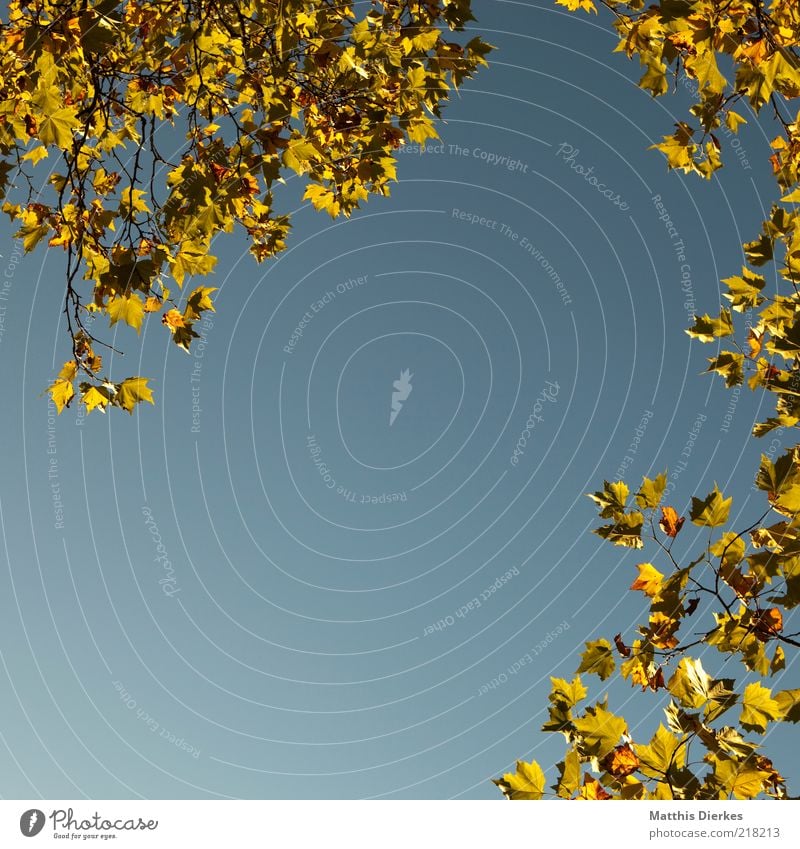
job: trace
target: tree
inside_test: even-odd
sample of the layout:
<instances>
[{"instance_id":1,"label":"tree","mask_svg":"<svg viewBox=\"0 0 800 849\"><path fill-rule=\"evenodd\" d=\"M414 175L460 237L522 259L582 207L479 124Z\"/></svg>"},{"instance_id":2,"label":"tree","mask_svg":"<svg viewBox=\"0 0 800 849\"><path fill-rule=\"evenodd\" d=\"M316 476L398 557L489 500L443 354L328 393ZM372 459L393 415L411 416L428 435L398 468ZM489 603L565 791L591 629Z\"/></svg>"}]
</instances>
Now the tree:
<instances>
[{"instance_id":1,"label":"tree","mask_svg":"<svg viewBox=\"0 0 800 849\"><path fill-rule=\"evenodd\" d=\"M732 501L716 488L704 498L693 498L688 517L696 525L709 528L708 545L695 557L676 557L672 548L685 520L674 507L662 504L668 473L644 479L629 505L630 487L618 480L591 495L605 523L594 531L613 545L639 549L651 541L665 566L642 562L631 588L647 598L647 619L629 645L622 635L588 642L573 680L553 678L546 732L562 732L568 747L551 790L564 799L661 799L788 798L785 780L770 758L761 753L759 740L775 722L800 722L800 689L778 689L767 680L785 668L787 655L800 649L800 632L786 627L790 612L800 605L800 444L775 461L763 454L755 484L768 498L763 514L741 531L725 530ZM646 69L638 85L656 97L667 94L671 83L687 82L697 98L686 120L654 147L664 154L669 168L710 178L723 165L715 132L724 125L735 134L746 119L733 108L746 102L757 115L766 109L781 131L771 143L773 172L783 195L755 240L744 245L747 266L724 282L726 304L717 316L696 316L688 335L707 344L727 340L730 347L709 359L708 371L722 375L728 388L743 385L776 393L775 415L753 427L754 437L800 424L800 211L800 118L789 115L792 102L800 96L800 6L791 0L665 0L645 8L644 0L607 1L620 39L618 50L638 59ZM665 718L647 742L632 740L625 718L610 712L606 698L588 706L582 672L606 680L616 673L618 661L620 675L632 685L666 700ZM540 799L547 795L545 773L537 763L518 762L516 771L494 781L509 799ZM694 653L715 648L753 678L747 684L709 674ZM556 0L571 11L597 12L593 0ZM754 269L775 263L777 273L774 288ZM688 625L704 618L708 625L687 638ZM737 314L747 314L748 326L738 326Z\"/></svg>"},{"instance_id":2,"label":"tree","mask_svg":"<svg viewBox=\"0 0 800 849\"><path fill-rule=\"evenodd\" d=\"M333 216L348 215L372 194L388 195L396 166L395 150L408 139L419 143L438 136L434 124L450 94L482 65L491 47L477 36L461 44L449 36L473 20L468 0L373 0L371 9L360 18L349 5L326 0L10 0L7 23L0 22L0 200L12 185L25 195L21 202L5 201L2 208L19 227L16 234L28 252L42 242L66 252L64 311L73 354L48 390L60 414L77 396L89 412L114 406L130 411L153 396L146 378L134 376L117 383L105 374L101 350L112 347L96 335L89 317L97 313L140 332L144 319L157 313L176 345L187 351L197 334L192 325L213 306L214 287L198 286L184 296L180 289L189 277L209 274L217 262L210 249L214 236L240 225L249 234L251 252L259 263L284 248L291 220L275 207L272 188L287 172L305 176L303 198ZM38 164L52 156L56 161L45 185L37 184ZM180 155L170 159L165 144L183 138Z\"/></svg>"}]
</instances>

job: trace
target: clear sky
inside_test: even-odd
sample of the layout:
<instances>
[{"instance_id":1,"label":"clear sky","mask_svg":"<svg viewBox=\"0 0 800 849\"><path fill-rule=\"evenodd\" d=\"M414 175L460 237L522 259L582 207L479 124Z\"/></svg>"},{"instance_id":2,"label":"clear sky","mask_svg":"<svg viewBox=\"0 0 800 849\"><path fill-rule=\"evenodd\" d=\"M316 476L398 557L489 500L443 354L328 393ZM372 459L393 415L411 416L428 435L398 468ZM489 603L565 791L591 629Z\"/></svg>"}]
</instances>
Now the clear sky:
<instances>
[{"instance_id":1,"label":"clear sky","mask_svg":"<svg viewBox=\"0 0 800 849\"><path fill-rule=\"evenodd\" d=\"M568 14L549 2L477 1L477 30L498 47L487 69L454 100L429 152L403 151L391 199L374 199L350 220L333 221L302 203L299 180L289 179L278 200L295 218L287 252L257 266L240 232L217 240L217 311L190 357L174 347L156 321L138 339L130 328L105 333L126 355L110 362L111 373L150 375L158 403L138 413L55 417L41 391L69 352L60 313L65 257L55 249L20 258L6 219L0 226L0 523L0 796L22 798L369 797L498 798L489 780L524 755L552 765L563 753L562 738L540 733L550 675L571 675L584 640L632 632L644 608L627 590L641 556L608 546L589 533L596 515L585 493L610 478L673 470L671 501L680 509L719 482L744 526L764 503L750 488L761 449L748 432L770 401L746 391L734 396L702 372L712 351L684 334L692 313L717 309L720 278L739 272L742 240L754 238L776 191L769 167L770 122L747 124L737 141L721 136L727 166L711 183L668 173L662 155L648 149L685 113L687 94L656 102L634 85L640 69L616 53L606 19ZM611 703L648 739L661 717L659 698L612 686ZM703 545L699 529L686 524L680 539L689 551ZM799 779L797 750L775 765ZM776 733L766 748L798 744ZM790 436L778 435L772 452L786 450ZM721 658L715 652L702 659L715 672Z\"/></svg>"}]
</instances>

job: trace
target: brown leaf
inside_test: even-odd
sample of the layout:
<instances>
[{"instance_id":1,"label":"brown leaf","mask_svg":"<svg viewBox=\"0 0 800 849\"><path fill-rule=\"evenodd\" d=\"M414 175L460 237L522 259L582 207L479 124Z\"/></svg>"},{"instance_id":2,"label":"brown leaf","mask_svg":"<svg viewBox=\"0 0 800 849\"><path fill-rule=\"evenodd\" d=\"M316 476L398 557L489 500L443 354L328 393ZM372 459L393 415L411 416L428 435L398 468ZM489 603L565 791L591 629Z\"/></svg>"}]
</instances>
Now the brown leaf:
<instances>
[{"instance_id":1,"label":"brown leaf","mask_svg":"<svg viewBox=\"0 0 800 849\"><path fill-rule=\"evenodd\" d=\"M659 526L666 535L673 538L679 533L685 521L685 517L680 517L672 506L662 507L662 515Z\"/></svg>"},{"instance_id":2,"label":"brown leaf","mask_svg":"<svg viewBox=\"0 0 800 849\"><path fill-rule=\"evenodd\" d=\"M760 612L754 623L755 627L754 629L756 637L760 640L766 641L775 636L783 629L783 621L781 611L777 608L772 608Z\"/></svg>"},{"instance_id":3,"label":"brown leaf","mask_svg":"<svg viewBox=\"0 0 800 849\"><path fill-rule=\"evenodd\" d=\"M611 799L612 795L606 792L598 780L593 778L587 773L584 777L584 785L579 789L579 794L576 798L579 800L604 800Z\"/></svg>"},{"instance_id":4,"label":"brown leaf","mask_svg":"<svg viewBox=\"0 0 800 849\"><path fill-rule=\"evenodd\" d=\"M621 637L621 634L614 635L614 642L617 649L619 653L622 657L628 657L631 655L631 651L630 647L626 646Z\"/></svg>"},{"instance_id":5,"label":"brown leaf","mask_svg":"<svg viewBox=\"0 0 800 849\"><path fill-rule=\"evenodd\" d=\"M635 772L638 768L640 763L638 757L628 744L625 744L617 747L607 754L605 758L601 761L601 766L615 778L623 778Z\"/></svg>"}]
</instances>

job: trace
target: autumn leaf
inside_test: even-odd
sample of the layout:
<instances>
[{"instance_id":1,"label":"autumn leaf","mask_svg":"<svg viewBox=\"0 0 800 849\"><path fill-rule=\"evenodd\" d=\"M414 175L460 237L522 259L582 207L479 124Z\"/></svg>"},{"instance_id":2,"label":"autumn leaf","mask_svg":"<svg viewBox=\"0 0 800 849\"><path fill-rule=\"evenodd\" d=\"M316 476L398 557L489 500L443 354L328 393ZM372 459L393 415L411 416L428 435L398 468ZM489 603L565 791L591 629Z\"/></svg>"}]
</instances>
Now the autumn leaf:
<instances>
[{"instance_id":1,"label":"autumn leaf","mask_svg":"<svg viewBox=\"0 0 800 849\"><path fill-rule=\"evenodd\" d=\"M599 516L602 518L615 518L624 513L629 493L629 489L623 481L619 481L612 483L604 481L604 489L593 494L588 494L588 497L592 499L600 509Z\"/></svg>"},{"instance_id":2,"label":"autumn leaf","mask_svg":"<svg viewBox=\"0 0 800 849\"><path fill-rule=\"evenodd\" d=\"M640 762L636 754L628 743L618 746L606 755L600 765L615 778L623 778L637 771Z\"/></svg>"},{"instance_id":3,"label":"autumn leaf","mask_svg":"<svg viewBox=\"0 0 800 849\"><path fill-rule=\"evenodd\" d=\"M132 377L125 380L118 386L115 398L115 402L124 409L132 414L135 407L138 403L146 402L154 404L152 391L148 387L148 379L140 377Z\"/></svg>"},{"instance_id":4,"label":"autumn leaf","mask_svg":"<svg viewBox=\"0 0 800 849\"><path fill-rule=\"evenodd\" d=\"M544 773L539 765L535 762L527 763L523 761L517 761L515 773L507 773L500 779L493 780L509 800L537 800L542 798L546 782Z\"/></svg>"},{"instance_id":5,"label":"autumn leaf","mask_svg":"<svg viewBox=\"0 0 800 849\"><path fill-rule=\"evenodd\" d=\"M622 639L621 633L614 636L614 642L617 650L622 657L630 657L631 653L631 648L626 645Z\"/></svg>"},{"instance_id":6,"label":"autumn leaf","mask_svg":"<svg viewBox=\"0 0 800 849\"><path fill-rule=\"evenodd\" d=\"M183 314L177 309L173 308L165 313L162 317L162 322L173 334L177 329L186 327L186 322Z\"/></svg>"},{"instance_id":7,"label":"autumn leaf","mask_svg":"<svg viewBox=\"0 0 800 849\"><path fill-rule=\"evenodd\" d=\"M732 335L734 330L731 313L728 309L723 308L717 318L713 318L707 314L695 318L695 322L693 326L685 331L688 335L702 342L711 342L715 339Z\"/></svg>"},{"instance_id":8,"label":"autumn leaf","mask_svg":"<svg viewBox=\"0 0 800 849\"><path fill-rule=\"evenodd\" d=\"M38 136L45 145L54 145L64 150L71 150L73 143L73 132L80 124L74 109L65 107L56 110L44 116L39 123L38 130Z\"/></svg>"},{"instance_id":9,"label":"autumn leaf","mask_svg":"<svg viewBox=\"0 0 800 849\"><path fill-rule=\"evenodd\" d=\"M588 708L585 715L574 720L575 729L582 739L582 746L590 756L603 757L617 745L622 734L626 732L627 724L624 718L615 715L599 704L593 708Z\"/></svg>"},{"instance_id":10,"label":"autumn leaf","mask_svg":"<svg viewBox=\"0 0 800 849\"><path fill-rule=\"evenodd\" d=\"M213 287L203 287L201 286L192 291L188 298L186 307L184 313L186 319L191 320L195 320L201 318L203 311L209 311L214 312L215 308L210 296L214 292L218 290Z\"/></svg>"},{"instance_id":11,"label":"autumn leaf","mask_svg":"<svg viewBox=\"0 0 800 849\"><path fill-rule=\"evenodd\" d=\"M699 659L684 657L680 661L674 673L667 684L667 688L679 701L684 707L695 708L703 707L709 699L709 695L712 684L711 678L705 671Z\"/></svg>"},{"instance_id":12,"label":"autumn leaf","mask_svg":"<svg viewBox=\"0 0 800 849\"><path fill-rule=\"evenodd\" d=\"M613 799L612 795L606 792L598 780L587 774L584 777L584 784L580 787L578 796L576 798L579 800L587 800L592 801Z\"/></svg>"},{"instance_id":13,"label":"autumn leaf","mask_svg":"<svg viewBox=\"0 0 800 849\"><path fill-rule=\"evenodd\" d=\"M577 672L589 672L598 675L602 681L606 679L615 671L615 661L611 649L610 643L605 638L590 642L586 642L586 650L581 656L581 663Z\"/></svg>"},{"instance_id":14,"label":"autumn leaf","mask_svg":"<svg viewBox=\"0 0 800 849\"><path fill-rule=\"evenodd\" d=\"M107 311L110 318L110 323L112 326L121 320L139 332L140 334L144 316L144 303L138 295L134 293L129 295L112 297L107 306Z\"/></svg>"},{"instance_id":15,"label":"autumn leaf","mask_svg":"<svg viewBox=\"0 0 800 849\"><path fill-rule=\"evenodd\" d=\"M653 479L643 477L641 486L636 494L635 499L640 509L656 508L659 504L663 496L667 482L667 476L665 472L658 475Z\"/></svg>"},{"instance_id":16,"label":"autumn leaf","mask_svg":"<svg viewBox=\"0 0 800 849\"><path fill-rule=\"evenodd\" d=\"M714 490L704 499L692 498L692 506L690 512L690 516L693 523L701 526L716 527L725 523L728 519L732 498L725 499L715 484Z\"/></svg>"},{"instance_id":17,"label":"autumn leaf","mask_svg":"<svg viewBox=\"0 0 800 849\"><path fill-rule=\"evenodd\" d=\"M646 595L653 598L659 593L664 575L660 572L650 563L639 563L636 568L640 571L637 577L630 587L631 590L640 590Z\"/></svg>"},{"instance_id":18,"label":"autumn leaf","mask_svg":"<svg viewBox=\"0 0 800 849\"><path fill-rule=\"evenodd\" d=\"M758 638L765 641L775 637L783 630L783 619L782 614L779 608L774 607L766 610L760 611L754 621L754 632Z\"/></svg>"},{"instance_id":19,"label":"autumn leaf","mask_svg":"<svg viewBox=\"0 0 800 849\"><path fill-rule=\"evenodd\" d=\"M662 508L662 515L658 525L666 535L675 538L680 531L685 521L684 517L679 517L675 509L670 506Z\"/></svg>"},{"instance_id":20,"label":"autumn leaf","mask_svg":"<svg viewBox=\"0 0 800 849\"><path fill-rule=\"evenodd\" d=\"M565 7L570 11L582 10L586 12L593 12L597 15L597 10L593 0L556 0L556 4Z\"/></svg>"},{"instance_id":21,"label":"autumn leaf","mask_svg":"<svg viewBox=\"0 0 800 849\"><path fill-rule=\"evenodd\" d=\"M782 718L782 711L778 702L772 698L771 690L755 682L746 686L742 699L742 709L739 723L747 730L761 733L765 733L769 724Z\"/></svg>"},{"instance_id":22,"label":"autumn leaf","mask_svg":"<svg viewBox=\"0 0 800 849\"><path fill-rule=\"evenodd\" d=\"M93 386L87 383L82 383L80 387L81 391L81 401L85 405L87 413L91 413L93 410L98 409L104 413L111 400L109 390L103 386Z\"/></svg>"}]
</instances>

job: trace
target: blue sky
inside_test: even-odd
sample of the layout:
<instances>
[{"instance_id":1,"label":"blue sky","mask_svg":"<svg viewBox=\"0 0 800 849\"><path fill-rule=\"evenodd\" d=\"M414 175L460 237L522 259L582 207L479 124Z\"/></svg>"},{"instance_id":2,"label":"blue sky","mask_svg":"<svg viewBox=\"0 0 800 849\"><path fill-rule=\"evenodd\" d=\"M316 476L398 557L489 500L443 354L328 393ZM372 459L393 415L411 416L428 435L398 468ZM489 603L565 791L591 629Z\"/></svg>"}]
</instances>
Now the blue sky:
<instances>
[{"instance_id":1,"label":"blue sky","mask_svg":"<svg viewBox=\"0 0 800 849\"><path fill-rule=\"evenodd\" d=\"M662 156L648 149L685 112L687 93L656 102L635 87L639 68L616 53L606 19L566 14L548 2L479 2L475 28L497 47L490 66L448 106L439 143L399 154L399 182L388 199L373 199L353 219L332 221L301 202L298 180L289 180L278 200L295 218L288 249L275 261L256 265L240 232L217 241L217 309L189 357L169 343L161 326L107 333L127 353L111 372L151 376L158 403L134 415L54 416L40 392L68 352L60 313L64 258L55 249L20 258L7 222L0 224L0 362L3 469L0 475L0 705L0 795L21 798L372 797L497 798L489 779L523 755L552 765L563 752L561 741L539 733L551 675L571 675L584 640L633 631L643 608L627 589L640 556L599 543L587 493L622 470L631 480L670 467L676 507L718 485L736 497L733 514L745 524L763 503L750 489L760 449L748 432L770 402L747 391L735 396L702 372L710 352L683 333L692 313L717 309L720 279L740 270L742 240L753 238L776 192L768 166L770 126L750 121L737 140L722 138L727 167L711 182L668 173ZM659 699L612 687L612 704L648 739L660 719ZM697 528L686 526L681 539L689 552L704 542ZM777 733L771 746L797 745ZM780 763L791 778L797 756ZM779 434L774 452L792 444Z\"/></svg>"}]
</instances>

